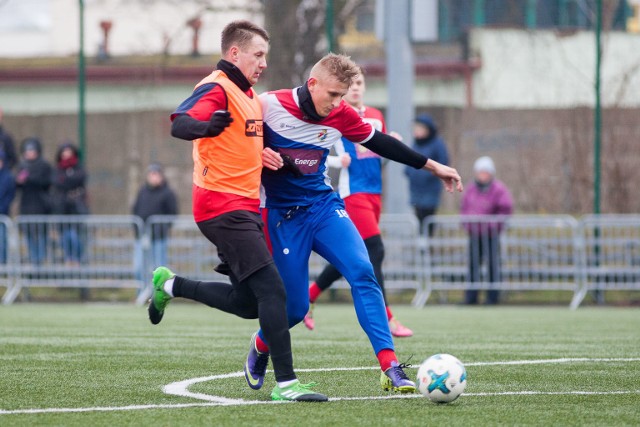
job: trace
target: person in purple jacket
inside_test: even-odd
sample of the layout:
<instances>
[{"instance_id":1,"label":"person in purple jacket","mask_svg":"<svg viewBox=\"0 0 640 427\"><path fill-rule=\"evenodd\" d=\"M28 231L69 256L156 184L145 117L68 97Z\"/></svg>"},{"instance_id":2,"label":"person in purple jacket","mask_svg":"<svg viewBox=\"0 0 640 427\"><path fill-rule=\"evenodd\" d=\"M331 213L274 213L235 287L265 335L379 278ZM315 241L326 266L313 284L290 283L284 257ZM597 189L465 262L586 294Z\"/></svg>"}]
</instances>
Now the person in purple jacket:
<instances>
[{"instance_id":1,"label":"person in purple jacket","mask_svg":"<svg viewBox=\"0 0 640 427\"><path fill-rule=\"evenodd\" d=\"M486 155L477 159L474 164L474 181L467 186L463 194L461 206L461 215L510 215L513 211L513 203L511 194L506 185L501 181L495 178L496 172L493 160ZM499 241L504 221L496 222L475 222L463 223L469 234L469 275L468 280L472 283L481 281L481 265L485 258L487 262L488 278L489 283L497 283L501 281L500 272L500 254ZM465 292L465 304L478 304L478 289L470 289ZM491 289L487 291L486 304L497 304L499 299L499 290Z\"/></svg>"}]
</instances>

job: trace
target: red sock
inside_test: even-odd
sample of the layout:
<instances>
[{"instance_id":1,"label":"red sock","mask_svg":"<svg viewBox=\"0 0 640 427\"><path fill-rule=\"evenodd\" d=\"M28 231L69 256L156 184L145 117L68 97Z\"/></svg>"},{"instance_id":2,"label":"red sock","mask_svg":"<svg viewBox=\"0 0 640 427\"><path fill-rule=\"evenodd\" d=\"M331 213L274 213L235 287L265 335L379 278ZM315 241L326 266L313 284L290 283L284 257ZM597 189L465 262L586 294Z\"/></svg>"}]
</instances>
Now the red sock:
<instances>
[{"instance_id":1,"label":"red sock","mask_svg":"<svg viewBox=\"0 0 640 427\"><path fill-rule=\"evenodd\" d=\"M382 349L377 355L381 369L383 372L390 368L392 362L397 362L398 361L394 350L388 349Z\"/></svg>"},{"instance_id":2,"label":"red sock","mask_svg":"<svg viewBox=\"0 0 640 427\"><path fill-rule=\"evenodd\" d=\"M257 335L256 338L255 342L256 344L256 349L261 353L267 353L269 352L269 348L265 342L261 339L259 335Z\"/></svg>"},{"instance_id":3,"label":"red sock","mask_svg":"<svg viewBox=\"0 0 640 427\"><path fill-rule=\"evenodd\" d=\"M311 303L315 303L315 302L322 292L322 288L321 290L316 283L317 282L314 282L310 285L309 290L309 299Z\"/></svg>"},{"instance_id":4,"label":"red sock","mask_svg":"<svg viewBox=\"0 0 640 427\"><path fill-rule=\"evenodd\" d=\"M384 307L386 308L387 317L389 321L393 318L393 315L389 306Z\"/></svg>"}]
</instances>

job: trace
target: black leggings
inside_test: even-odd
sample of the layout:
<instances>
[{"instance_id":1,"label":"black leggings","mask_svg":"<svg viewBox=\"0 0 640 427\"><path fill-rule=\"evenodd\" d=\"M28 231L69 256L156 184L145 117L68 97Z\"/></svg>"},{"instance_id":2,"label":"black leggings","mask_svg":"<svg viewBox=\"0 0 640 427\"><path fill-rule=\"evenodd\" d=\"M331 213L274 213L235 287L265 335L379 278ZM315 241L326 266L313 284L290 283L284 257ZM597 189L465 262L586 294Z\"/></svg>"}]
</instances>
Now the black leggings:
<instances>
[{"instance_id":1,"label":"black leggings","mask_svg":"<svg viewBox=\"0 0 640 427\"><path fill-rule=\"evenodd\" d=\"M243 281L238 282L232 272L230 276L232 284L196 281L176 276L173 287L173 293L175 297L181 297L197 301L225 312L247 319L259 319L259 324L268 342L276 381L286 381L296 379L293 367L291 344L286 308L286 295L283 283L274 264L271 263L252 274Z\"/></svg>"},{"instance_id":2,"label":"black leggings","mask_svg":"<svg viewBox=\"0 0 640 427\"><path fill-rule=\"evenodd\" d=\"M375 276L383 294L386 306L387 304L382 267L385 254L385 250L381 235L378 234L364 240L374 271ZM342 275L337 268L330 264L328 264L319 275L316 281L316 285L323 291L327 289L336 281L342 277Z\"/></svg>"}]
</instances>

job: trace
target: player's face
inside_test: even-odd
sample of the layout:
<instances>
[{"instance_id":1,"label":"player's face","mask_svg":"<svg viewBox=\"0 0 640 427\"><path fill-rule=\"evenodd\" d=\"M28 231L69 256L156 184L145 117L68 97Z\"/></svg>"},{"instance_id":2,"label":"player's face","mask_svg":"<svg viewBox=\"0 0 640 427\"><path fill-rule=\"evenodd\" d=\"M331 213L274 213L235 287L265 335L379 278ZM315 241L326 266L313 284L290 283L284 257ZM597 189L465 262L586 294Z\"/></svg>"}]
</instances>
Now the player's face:
<instances>
[{"instance_id":1,"label":"player's face","mask_svg":"<svg viewBox=\"0 0 640 427\"><path fill-rule=\"evenodd\" d=\"M256 34L248 45L243 49L234 46L229 49L230 60L243 74L252 85L256 84L261 74L267 67L266 57L268 52L268 43L261 37Z\"/></svg>"},{"instance_id":2,"label":"player's face","mask_svg":"<svg viewBox=\"0 0 640 427\"><path fill-rule=\"evenodd\" d=\"M346 102L353 106L358 108L362 107L363 103L363 98L366 87L364 77L360 74L354 78L350 87L349 88L347 93L344 98Z\"/></svg>"},{"instance_id":3,"label":"player's face","mask_svg":"<svg viewBox=\"0 0 640 427\"><path fill-rule=\"evenodd\" d=\"M343 98L346 94L348 90L348 84L340 82L334 77L318 77L320 78L310 77L308 83L309 91L317 113L322 117L326 117L330 114L332 110L339 106Z\"/></svg>"}]
</instances>

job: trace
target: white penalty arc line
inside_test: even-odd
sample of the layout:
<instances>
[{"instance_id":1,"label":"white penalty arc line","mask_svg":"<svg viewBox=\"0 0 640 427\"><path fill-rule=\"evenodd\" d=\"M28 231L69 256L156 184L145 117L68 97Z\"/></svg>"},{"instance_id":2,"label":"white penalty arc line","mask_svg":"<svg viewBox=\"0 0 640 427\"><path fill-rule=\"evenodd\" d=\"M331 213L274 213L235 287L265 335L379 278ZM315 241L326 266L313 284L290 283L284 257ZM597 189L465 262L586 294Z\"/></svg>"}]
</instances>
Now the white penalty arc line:
<instances>
[{"instance_id":1,"label":"white penalty arc line","mask_svg":"<svg viewBox=\"0 0 640 427\"><path fill-rule=\"evenodd\" d=\"M0 409L0 415L36 414L51 413L72 413L126 411L157 409L177 409L203 407L266 404L281 404L290 402L281 402L235 399L198 393L192 393L187 389L192 385L203 382L240 377L244 375L243 371L219 375L194 378L169 384L163 387L163 391L167 394L204 400L206 402L175 404L158 404L73 408L41 408L6 410ZM640 358L561 358L557 359L522 360L495 362L479 362L465 363L465 366L485 366L571 363L590 362L639 362ZM556 392L532 391L464 393L464 397L518 396L553 395L613 395L640 394L640 390L632 390L630 391L578 391ZM332 397L329 401L351 401L401 399L421 398L420 394L396 395L360 397ZM340 367L336 368L315 368L297 369L296 372L331 372L342 371L375 370L380 367Z\"/></svg>"},{"instance_id":2,"label":"white penalty arc line","mask_svg":"<svg viewBox=\"0 0 640 427\"><path fill-rule=\"evenodd\" d=\"M263 401L249 401L242 399L235 399L199 393L195 393L188 390L189 387L195 384L223 379L241 377L245 374L241 371L232 373L203 377L194 378L168 384L163 387L163 391L167 394L197 399L220 404L227 405L256 404L265 402ZM585 362L635 362L640 361L640 358L559 358L555 359L521 360L508 361L486 362L465 363L465 367L478 366L522 365L545 364L578 363ZM296 372L332 372L366 370L376 370L380 367L356 367L348 368L344 367L324 368L314 368L296 369ZM385 398L395 398L404 397L403 395L392 395ZM350 398L332 398L331 401L340 400L346 400ZM353 398L350 400L358 400L358 398ZM468 392L464 395L471 395Z\"/></svg>"}]
</instances>

